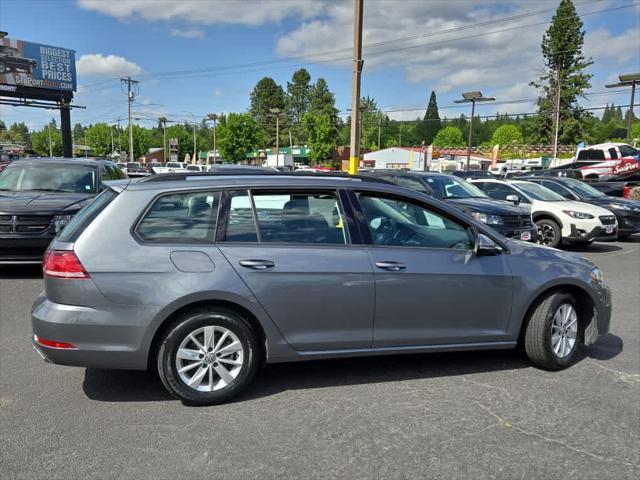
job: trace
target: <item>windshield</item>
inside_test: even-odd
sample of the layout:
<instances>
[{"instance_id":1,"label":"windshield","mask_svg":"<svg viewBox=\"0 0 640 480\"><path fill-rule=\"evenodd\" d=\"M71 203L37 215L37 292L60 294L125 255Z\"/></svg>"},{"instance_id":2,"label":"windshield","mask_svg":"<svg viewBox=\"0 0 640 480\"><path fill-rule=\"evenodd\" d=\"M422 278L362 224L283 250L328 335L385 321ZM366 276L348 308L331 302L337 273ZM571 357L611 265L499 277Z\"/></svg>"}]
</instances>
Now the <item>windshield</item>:
<instances>
[{"instance_id":1,"label":"windshield","mask_svg":"<svg viewBox=\"0 0 640 480\"><path fill-rule=\"evenodd\" d=\"M168 162L166 165L166 167L176 168L180 168L183 166L179 163L173 162Z\"/></svg>"},{"instance_id":2,"label":"windshield","mask_svg":"<svg viewBox=\"0 0 640 480\"><path fill-rule=\"evenodd\" d=\"M566 187L580 195L589 198L597 198L606 196L604 193L587 184L586 183L571 179L566 179L564 183Z\"/></svg>"},{"instance_id":3,"label":"windshield","mask_svg":"<svg viewBox=\"0 0 640 480\"><path fill-rule=\"evenodd\" d=\"M16 192L27 191L70 192L77 193L94 193L96 185L96 169L88 166L53 164L48 162L43 164L14 162L0 172L0 191L12 191Z\"/></svg>"},{"instance_id":4,"label":"windshield","mask_svg":"<svg viewBox=\"0 0 640 480\"><path fill-rule=\"evenodd\" d=\"M528 196L535 200L546 201L565 201L566 199L560 195L547 188L542 186L535 183L527 182L520 182L514 185Z\"/></svg>"},{"instance_id":5,"label":"windshield","mask_svg":"<svg viewBox=\"0 0 640 480\"><path fill-rule=\"evenodd\" d=\"M127 162L127 167L130 168L138 168L140 167L140 163L136 162L129 162L128 164Z\"/></svg>"},{"instance_id":6,"label":"windshield","mask_svg":"<svg viewBox=\"0 0 640 480\"><path fill-rule=\"evenodd\" d=\"M484 192L474 185L458 178L453 176L443 176L426 176L424 179L433 191L435 197L442 199L465 198L489 198Z\"/></svg>"}]
</instances>

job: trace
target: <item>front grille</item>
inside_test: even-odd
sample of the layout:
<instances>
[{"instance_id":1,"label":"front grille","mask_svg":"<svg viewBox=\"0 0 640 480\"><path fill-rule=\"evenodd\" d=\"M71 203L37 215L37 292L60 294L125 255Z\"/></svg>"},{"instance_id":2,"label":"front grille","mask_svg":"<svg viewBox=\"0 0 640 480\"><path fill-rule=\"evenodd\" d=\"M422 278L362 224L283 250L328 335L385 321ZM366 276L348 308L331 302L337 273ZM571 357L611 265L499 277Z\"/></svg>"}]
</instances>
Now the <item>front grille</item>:
<instances>
[{"instance_id":1,"label":"front grille","mask_svg":"<svg viewBox=\"0 0 640 480\"><path fill-rule=\"evenodd\" d=\"M520 228L520 227L524 228L531 227L531 217L527 215L506 215L501 217L504 225L510 228Z\"/></svg>"},{"instance_id":2,"label":"front grille","mask_svg":"<svg viewBox=\"0 0 640 480\"><path fill-rule=\"evenodd\" d=\"M54 217L50 215L24 215L12 216L4 215L0 217L0 232L5 233L31 233L36 234L45 232L49 229Z\"/></svg>"},{"instance_id":3,"label":"front grille","mask_svg":"<svg viewBox=\"0 0 640 480\"><path fill-rule=\"evenodd\" d=\"M616 217L614 216L601 216L599 217L603 225L614 225L616 222Z\"/></svg>"}]
</instances>

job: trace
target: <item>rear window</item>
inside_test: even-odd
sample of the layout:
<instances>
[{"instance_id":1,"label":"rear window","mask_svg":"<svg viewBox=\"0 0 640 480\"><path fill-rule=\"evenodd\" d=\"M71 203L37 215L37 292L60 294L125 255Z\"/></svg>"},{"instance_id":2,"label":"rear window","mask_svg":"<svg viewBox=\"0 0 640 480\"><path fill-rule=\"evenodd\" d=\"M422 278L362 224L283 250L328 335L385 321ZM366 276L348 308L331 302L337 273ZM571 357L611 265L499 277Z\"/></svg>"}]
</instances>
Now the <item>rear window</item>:
<instances>
[{"instance_id":1,"label":"rear window","mask_svg":"<svg viewBox=\"0 0 640 480\"><path fill-rule=\"evenodd\" d=\"M205 192L199 191L164 195L158 198L145 214L136 227L135 232L142 241L154 243L209 243L213 241L216 226L220 192Z\"/></svg>"},{"instance_id":2,"label":"rear window","mask_svg":"<svg viewBox=\"0 0 640 480\"><path fill-rule=\"evenodd\" d=\"M58 235L58 239L63 242L74 242L86 228L107 206L118 194L114 191L110 189L106 189L80 210L74 216Z\"/></svg>"},{"instance_id":3,"label":"rear window","mask_svg":"<svg viewBox=\"0 0 640 480\"><path fill-rule=\"evenodd\" d=\"M585 149L587 150L582 150L578 153L577 160L605 160L605 154L603 150L597 149Z\"/></svg>"}]
</instances>

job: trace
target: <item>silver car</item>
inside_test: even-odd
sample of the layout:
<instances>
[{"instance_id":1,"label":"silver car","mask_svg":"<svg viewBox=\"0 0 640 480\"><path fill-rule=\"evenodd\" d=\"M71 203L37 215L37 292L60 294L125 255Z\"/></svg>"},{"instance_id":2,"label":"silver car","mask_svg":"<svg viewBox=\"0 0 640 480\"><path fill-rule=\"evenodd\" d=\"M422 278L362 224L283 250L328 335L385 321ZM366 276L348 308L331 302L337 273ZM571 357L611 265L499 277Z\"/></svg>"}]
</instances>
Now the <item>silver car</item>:
<instances>
[{"instance_id":1,"label":"silver car","mask_svg":"<svg viewBox=\"0 0 640 480\"><path fill-rule=\"evenodd\" d=\"M156 369L169 393L189 404L216 404L234 397L249 385L260 364L354 356L485 349L510 349L521 343L533 364L546 369L562 369L575 361L579 343L590 344L609 329L611 310L610 293L599 270L589 261L567 252L507 239L439 200L376 179L330 175L319 176L228 174L190 176L186 174L150 177L139 182L116 181L78 213L51 244L44 260L45 290L35 302L32 313L33 344L45 359L56 364L118 369Z\"/></svg>"}]
</instances>

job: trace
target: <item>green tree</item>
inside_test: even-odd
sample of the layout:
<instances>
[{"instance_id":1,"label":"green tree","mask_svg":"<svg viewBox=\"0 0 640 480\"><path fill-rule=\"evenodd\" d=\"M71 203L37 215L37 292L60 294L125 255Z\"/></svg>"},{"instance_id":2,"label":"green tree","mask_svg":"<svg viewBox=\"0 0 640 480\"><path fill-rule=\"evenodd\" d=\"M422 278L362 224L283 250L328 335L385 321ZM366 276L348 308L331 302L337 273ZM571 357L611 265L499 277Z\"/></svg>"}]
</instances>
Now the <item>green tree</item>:
<instances>
[{"instance_id":1,"label":"green tree","mask_svg":"<svg viewBox=\"0 0 640 480\"><path fill-rule=\"evenodd\" d=\"M308 137L308 144L310 148L310 158L317 163L321 161L330 159L336 146L335 126L332 122L331 115L327 113L319 114L308 113L303 117L303 122L305 127L305 131Z\"/></svg>"},{"instance_id":2,"label":"green tree","mask_svg":"<svg viewBox=\"0 0 640 480\"><path fill-rule=\"evenodd\" d=\"M96 156L104 157L111 153L112 142L112 136L111 127L104 123L99 123L92 126L86 130L85 139L88 146L90 146Z\"/></svg>"},{"instance_id":3,"label":"green tree","mask_svg":"<svg viewBox=\"0 0 640 480\"><path fill-rule=\"evenodd\" d=\"M460 147L465 145L465 141L462 133L460 129L454 126L449 126L440 130L436 135L433 142L433 146L444 148L449 148Z\"/></svg>"},{"instance_id":4,"label":"green tree","mask_svg":"<svg viewBox=\"0 0 640 480\"><path fill-rule=\"evenodd\" d=\"M491 141L492 145L497 144L503 146L510 146L514 144L523 144L524 142L523 135L519 128L515 125L510 124L506 124L498 127L493 133Z\"/></svg>"},{"instance_id":5,"label":"green tree","mask_svg":"<svg viewBox=\"0 0 640 480\"><path fill-rule=\"evenodd\" d=\"M263 134L262 140L269 146L275 145L276 129L276 120L270 110L278 108L281 111L280 118L281 123L283 123L285 108L286 106L284 90L271 77L265 77L258 81L250 95L250 112Z\"/></svg>"},{"instance_id":6,"label":"green tree","mask_svg":"<svg viewBox=\"0 0 640 480\"><path fill-rule=\"evenodd\" d=\"M431 145L438 131L442 129L442 125L439 114L436 95L434 91L432 91L424 118L420 124L419 133L421 140L425 142L427 145Z\"/></svg>"},{"instance_id":7,"label":"green tree","mask_svg":"<svg viewBox=\"0 0 640 480\"><path fill-rule=\"evenodd\" d=\"M247 153L258 145L260 134L257 123L250 113L243 114L231 113L226 118L222 119L217 129L217 147L225 161L230 162L235 162L245 159Z\"/></svg>"},{"instance_id":8,"label":"green tree","mask_svg":"<svg viewBox=\"0 0 640 480\"><path fill-rule=\"evenodd\" d=\"M62 139L59 130L52 125L49 125L40 131L34 132L31 135L31 147L34 152L39 155L48 157L50 154L50 142L53 156L62 156Z\"/></svg>"},{"instance_id":9,"label":"green tree","mask_svg":"<svg viewBox=\"0 0 640 480\"><path fill-rule=\"evenodd\" d=\"M360 143L362 148L374 149L377 148L378 130L379 124L381 128L384 116L380 111L374 99L368 96L361 98L360 108L361 122L361 130Z\"/></svg>"},{"instance_id":10,"label":"green tree","mask_svg":"<svg viewBox=\"0 0 640 480\"><path fill-rule=\"evenodd\" d=\"M576 11L572 0L561 0L549 27L543 37L541 46L546 68L539 79L530 83L542 92L537 102L538 112L536 119L536 128L537 140L543 142L551 142L554 132L553 128L556 94L560 89L560 122L559 135L560 143L569 144L575 143L585 136L584 123L589 114L578 105L577 101L590 86L591 74L585 73L585 69L593 63L591 59L584 56L582 52L584 37L583 23Z\"/></svg>"},{"instance_id":11,"label":"green tree","mask_svg":"<svg viewBox=\"0 0 640 480\"><path fill-rule=\"evenodd\" d=\"M328 85L325 79L319 78L312 87L310 100L309 113L316 116L328 115L331 121L332 135L336 138L338 137L338 133L342 125L342 123L338 115L338 110L335 106L335 96L329 89ZM304 130L308 133L306 126Z\"/></svg>"},{"instance_id":12,"label":"green tree","mask_svg":"<svg viewBox=\"0 0 640 480\"><path fill-rule=\"evenodd\" d=\"M302 122L305 114L309 111L311 100L311 96L312 86L310 82L311 78L309 73L305 68L301 68L293 74L291 82L287 82L286 103L286 108L287 116L291 124L290 130L292 134L294 142L301 144L305 142L305 131Z\"/></svg>"},{"instance_id":13,"label":"green tree","mask_svg":"<svg viewBox=\"0 0 640 480\"><path fill-rule=\"evenodd\" d=\"M134 160L148 153L148 151L152 144L151 139L151 134L149 130L134 123L132 130ZM129 132L128 128L122 129L120 141L121 143L123 152L129 152ZM129 156L123 154L127 162L128 160Z\"/></svg>"}]
</instances>

